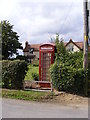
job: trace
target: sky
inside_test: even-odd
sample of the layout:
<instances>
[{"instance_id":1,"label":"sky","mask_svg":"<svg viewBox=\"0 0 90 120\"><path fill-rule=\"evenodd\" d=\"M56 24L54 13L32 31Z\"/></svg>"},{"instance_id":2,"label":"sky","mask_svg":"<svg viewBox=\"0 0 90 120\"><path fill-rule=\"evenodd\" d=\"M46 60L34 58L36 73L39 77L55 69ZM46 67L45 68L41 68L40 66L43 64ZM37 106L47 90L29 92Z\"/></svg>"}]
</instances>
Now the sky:
<instances>
[{"instance_id":1,"label":"sky","mask_svg":"<svg viewBox=\"0 0 90 120\"><path fill-rule=\"evenodd\" d=\"M25 46L25 42L28 41L30 45L31 44L46 43L51 41L51 39L55 39L55 36L57 32L60 36L60 38L63 38L66 43L67 40L67 42L71 39L74 41L83 41L83 0L0 0L0 21L3 20L7 20L14 26L13 30L17 32L20 37L19 38L19 42L21 42L24 48Z\"/></svg>"}]
</instances>

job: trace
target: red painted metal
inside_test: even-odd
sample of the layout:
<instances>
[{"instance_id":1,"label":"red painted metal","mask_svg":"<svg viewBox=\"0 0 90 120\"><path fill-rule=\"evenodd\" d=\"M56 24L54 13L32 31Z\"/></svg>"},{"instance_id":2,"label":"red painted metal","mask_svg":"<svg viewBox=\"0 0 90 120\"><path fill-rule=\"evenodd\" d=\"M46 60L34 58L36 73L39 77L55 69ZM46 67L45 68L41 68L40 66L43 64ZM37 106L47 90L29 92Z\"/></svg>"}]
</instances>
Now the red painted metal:
<instances>
[{"instance_id":1,"label":"red painted metal","mask_svg":"<svg viewBox=\"0 0 90 120\"><path fill-rule=\"evenodd\" d=\"M50 67L50 65L54 63L54 59L55 45L53 44L44 44L40 46L39 51L39 81L45 81L43 82L45 83L41 82L43 83L40 82L40 86L43 87L50 87L51 86L50 83L50 76L48 71ZM46 84L45 82L46 80Z\"/></svg>"}]
</instances>

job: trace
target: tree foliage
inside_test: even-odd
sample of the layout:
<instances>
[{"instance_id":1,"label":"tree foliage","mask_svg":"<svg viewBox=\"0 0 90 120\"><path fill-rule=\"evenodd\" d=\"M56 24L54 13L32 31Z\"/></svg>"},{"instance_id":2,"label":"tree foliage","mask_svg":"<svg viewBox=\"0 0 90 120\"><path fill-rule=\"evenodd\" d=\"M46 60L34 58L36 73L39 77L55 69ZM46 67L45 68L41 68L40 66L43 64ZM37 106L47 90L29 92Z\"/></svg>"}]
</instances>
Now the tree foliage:
<instances>
[{"instance_id":1,"label":"tree foliage","mask_svg":"<svg viewBox=\"0 0 90 120\"><path fill-rule=\"evenodd\" d=\"M14 33L13 27L14 26L10 24L9 21L3 21L0 23L2 27L2 58L4 59L8 59L8 58L13 56L15 53L17 56L18 52L18 49L22 49L21 43L19 43L19 37L15 31Z\"/></svg>"}]
</instances>

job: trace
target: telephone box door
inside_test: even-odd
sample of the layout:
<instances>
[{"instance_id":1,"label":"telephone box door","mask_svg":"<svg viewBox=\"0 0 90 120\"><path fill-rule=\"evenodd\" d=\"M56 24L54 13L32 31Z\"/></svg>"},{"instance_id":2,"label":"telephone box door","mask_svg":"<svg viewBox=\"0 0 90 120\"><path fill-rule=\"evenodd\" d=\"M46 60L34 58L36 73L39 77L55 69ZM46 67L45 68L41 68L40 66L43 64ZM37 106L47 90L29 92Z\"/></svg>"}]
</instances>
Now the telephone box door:
<instances>
[{"instance_id":1,"label":"telephone box door","mask_svg":"<svg viewBox=\"0 0 90 120\"><path fill-rule=\"evenodd\" d=\"M40 81L44 81L45 83L45 81L50 82L50 76L49 69L51 64L54 63L54 50L55 46L50 44L43 44L45 45L41 45L40 47L39 56L40 54L39 61L39 79Z\"/></svg>"}]
</instances>

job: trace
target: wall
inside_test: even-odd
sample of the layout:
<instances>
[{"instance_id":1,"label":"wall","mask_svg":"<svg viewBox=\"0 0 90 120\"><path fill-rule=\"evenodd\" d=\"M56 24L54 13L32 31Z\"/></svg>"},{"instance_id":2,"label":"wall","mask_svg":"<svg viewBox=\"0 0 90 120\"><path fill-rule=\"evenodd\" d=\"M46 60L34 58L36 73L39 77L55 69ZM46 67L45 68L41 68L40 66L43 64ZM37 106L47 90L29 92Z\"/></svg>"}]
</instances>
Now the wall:
<instances>
[{"instance_id":1,"label":"wall","mask_svg":"<svg viewBox=\"0 0 90 120\"><path fill-rule=\"evenodd\" d=\"M69 49L72 53L73 52L80 51L80 49L72 43L71 43L66 46L66 50L68 50L69 52ZM73 47L73 51L72 50Z\"/></svg>"},{"instance_id":2,"label":"wall","mask_svg":"<svg viewBox=\"0 0 90 120\"><path fill-rule=\"evenodd\" d=\"M26 56L29 55L29 52L24 52L25 57Z\"/></svg>"},{"instance_id":3,"label":"wall","mask_svg":"<svg viewBox=\"0 0 90 120\"><path fill-rule=\"evenodd\" d=\"M34 51L33 53L36 57L38 60L39 56L39 51Z\"/></svg>"}]
</instances>

